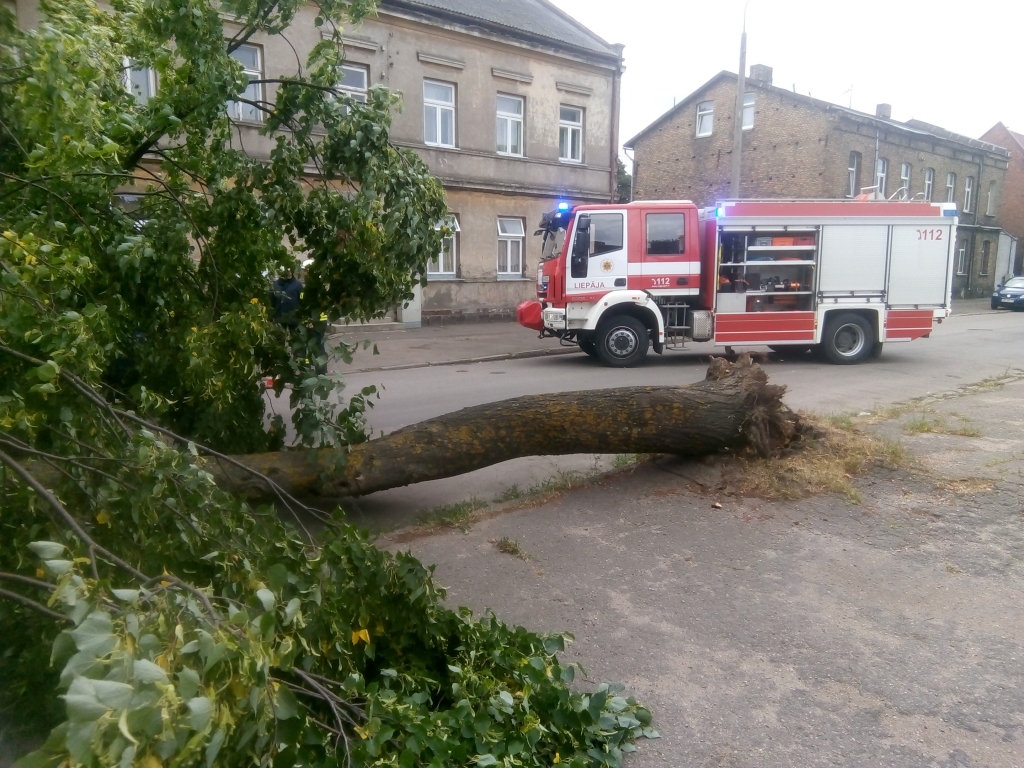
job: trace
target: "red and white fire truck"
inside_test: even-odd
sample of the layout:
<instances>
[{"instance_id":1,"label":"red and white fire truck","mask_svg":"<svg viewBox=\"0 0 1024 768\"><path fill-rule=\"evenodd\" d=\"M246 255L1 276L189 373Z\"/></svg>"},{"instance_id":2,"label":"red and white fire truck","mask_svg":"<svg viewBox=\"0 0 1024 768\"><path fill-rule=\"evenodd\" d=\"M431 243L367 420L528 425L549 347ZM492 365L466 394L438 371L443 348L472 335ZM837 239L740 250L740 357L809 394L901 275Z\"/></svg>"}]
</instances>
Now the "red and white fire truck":
<instances>
[{"instance_id":1,"label":"red and white fire truck","mask_svg":"<svg viewBox=\"0 0 1024 768\"><path fill-rule=\"evenodd\" d=\"M880 353L883 344L929 336L935 323L949 315L957 211L954 204L907 201L749 201L724 202L715 208L700 210L689 201L645 201L614 205L561 206L545 216L537 233L544 236L537 286L538 301L523 302L518 309L519 324L578 347L610 366L623 367L641 364L651 346L657 353L706 340L728 348L761 345L793 353L815 349L836 364L855 364Z\"/></svg>"}]
</instances>

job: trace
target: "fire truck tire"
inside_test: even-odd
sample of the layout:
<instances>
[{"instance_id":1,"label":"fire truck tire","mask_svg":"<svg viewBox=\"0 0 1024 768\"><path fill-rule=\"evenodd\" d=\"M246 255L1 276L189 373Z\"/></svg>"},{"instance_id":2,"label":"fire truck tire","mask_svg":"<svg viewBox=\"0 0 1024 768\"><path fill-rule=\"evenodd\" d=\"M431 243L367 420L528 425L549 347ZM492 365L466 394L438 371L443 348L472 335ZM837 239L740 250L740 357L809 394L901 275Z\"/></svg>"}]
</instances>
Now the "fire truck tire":
<instances>
[{"instance_id":1,"label":"fire truck tire","mask_svg":"<svg viewBox=\"0 0 1024 768\"><path fill-rule=\"evenodd\" d=\"M628 315L617 315L604 320L599 326L595 338L598 358L605 364L611 367L633 367L643 362L648 352L649 344L649 334L644 324L635 318Z\"/></svg>"},{"instance_id":2,"label":"fire truck tire","mask_svg":"<svg viewBox=\"0 0 1024 768\"><path fill-rule=\"evenodd\" d=\"M852 313L844 313L829 317L822 337L821 350L828 361L839 365L859 363L871 356L875 346L873 338L874 332L870 322L860 315Z\"/></svg>"},{"instance_id":3,"label":"fire truck tire","mask_svg":"<svg viewBox=\"0 0 1024 768\"><path fill-rule=\"evenodd\" d=\"M586 335L577 338L577 343L580 349L590 357L596 358L598 354L596 341L593 335Z\"/></svg>"}]
</instances>

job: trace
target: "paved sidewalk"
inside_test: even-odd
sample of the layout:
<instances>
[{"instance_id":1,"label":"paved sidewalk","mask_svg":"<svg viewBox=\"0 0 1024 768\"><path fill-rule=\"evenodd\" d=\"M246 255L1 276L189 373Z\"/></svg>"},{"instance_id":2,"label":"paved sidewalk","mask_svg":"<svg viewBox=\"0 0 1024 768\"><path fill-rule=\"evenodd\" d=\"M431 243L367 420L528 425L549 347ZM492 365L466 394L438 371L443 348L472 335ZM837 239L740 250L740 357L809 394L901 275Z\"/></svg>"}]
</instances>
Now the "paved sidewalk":
<instances>
[{"instance_id":1,"label":"paved sidewalk","mask_svg":"<svg viewBox=\"0 0 1024 768\"><path fill-rule=\"evenodd\" d=\"M343 373L386 370L531 357L553 354L580 353L576 346L561 346L558 339L539 339L537 333L511 321L487 323L470 323L447 326L429 326L415 329L376 331L371 327L347 329L335 337L360 345L351 366L340 366ZM369 342L369 348L363 349L362 342Z\"/></svg>"},{"instance_id":2,"label":"paved sidewalk","mask_svg":"<svg viewBox=\"0 0 1024 768\"><path fill-rule=\"evenodd\" d=\"M414 329L398 329L376 330L374 326L350 327L335 336L351 343L368 342L370 346L355 353L352 365L337 364L342 372L351 373L467 363L561 354L581 353L576 346L562 346L556 338L539 339L536 333L512 321L486 323L470 323L446 326L431 326ZM953 312L957 315L973 315L991 313L989 298L954 301Z\"/></svg>"}]
</instances>

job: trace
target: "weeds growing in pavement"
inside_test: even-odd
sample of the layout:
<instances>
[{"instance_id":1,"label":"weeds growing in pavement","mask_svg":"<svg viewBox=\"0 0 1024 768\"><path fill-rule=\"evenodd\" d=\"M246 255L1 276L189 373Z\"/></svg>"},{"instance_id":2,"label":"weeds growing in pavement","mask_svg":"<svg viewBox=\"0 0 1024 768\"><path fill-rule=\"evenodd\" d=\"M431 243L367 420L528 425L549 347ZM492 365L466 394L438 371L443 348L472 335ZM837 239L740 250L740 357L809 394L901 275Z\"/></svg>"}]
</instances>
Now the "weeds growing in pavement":
<instances>
[{"instance_id":1,"label":"weeds growing in pavement","mask_svg":"<svg viewBox=\"0 0 1024 768\"><path fill-rule=\"evenodd\" d=\"M525 561L529 561L529 556L522 548L518 540L509 539L507 536L500 539L490 541L499 552L517 557Z\"/></svg>"}]
</instances>

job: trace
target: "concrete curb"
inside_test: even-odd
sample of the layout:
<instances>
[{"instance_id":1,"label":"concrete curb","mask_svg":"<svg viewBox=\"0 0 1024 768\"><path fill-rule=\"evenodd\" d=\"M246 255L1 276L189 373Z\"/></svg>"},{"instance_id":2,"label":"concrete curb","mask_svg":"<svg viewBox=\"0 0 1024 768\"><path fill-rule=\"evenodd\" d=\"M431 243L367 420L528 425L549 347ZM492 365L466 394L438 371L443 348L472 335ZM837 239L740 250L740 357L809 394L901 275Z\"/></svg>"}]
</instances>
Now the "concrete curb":
<instances>
[{"instance_id":1,"label":"concrete curb","mask_svg":"<svg viewBox=\"0 0 1024 768\"><path fill-rule=\"evenodd\" d=\"M406 364L368 368L347 371L351 373L362 373L394 371L425 367L438 367L455 365L531 358L574 353L579 351L578 347L574 347L539 350L528 350L519 352L435 362L412 363Z\"/></svg>"}]
</instances>

